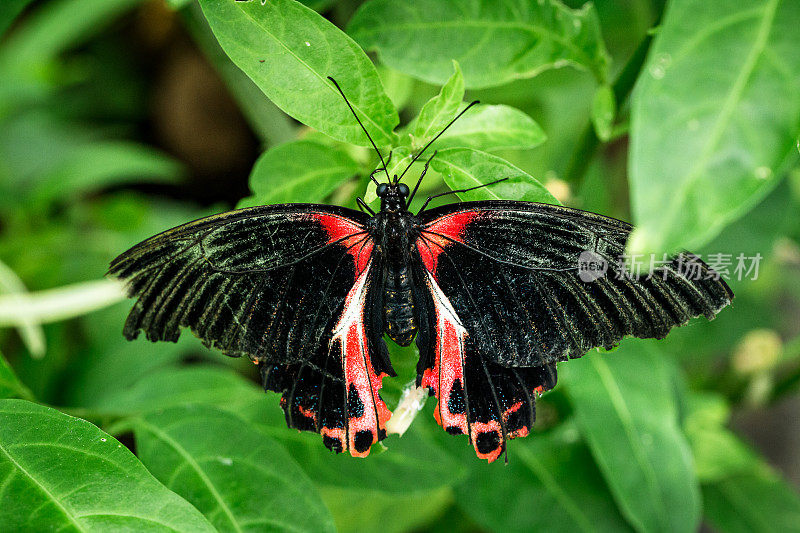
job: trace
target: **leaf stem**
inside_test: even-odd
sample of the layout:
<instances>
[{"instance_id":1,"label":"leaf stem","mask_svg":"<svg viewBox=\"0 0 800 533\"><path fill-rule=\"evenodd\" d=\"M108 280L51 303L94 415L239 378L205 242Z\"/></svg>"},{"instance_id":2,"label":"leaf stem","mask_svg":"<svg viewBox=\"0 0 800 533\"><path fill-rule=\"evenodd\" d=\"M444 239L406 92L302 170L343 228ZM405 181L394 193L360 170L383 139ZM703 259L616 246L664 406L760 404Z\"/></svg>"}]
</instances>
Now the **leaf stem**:
<instances>
[{"instance_id":1,"label":"leaf stem","mask_svg":"<svg viewBox=\"0 0 800 533\"><path fill-rule=\"evenodd\" d=\"M619 110L627 100L643 67L655 34L653 28L659 26L663 13L662 9L653 25L642 40L614 81L612 88L617 104ZM577 148L569 162L564 175L567 182L576 190L580 187L581 182L600 143L590 120L580 137Z\"/></svg>"}]
</instances>

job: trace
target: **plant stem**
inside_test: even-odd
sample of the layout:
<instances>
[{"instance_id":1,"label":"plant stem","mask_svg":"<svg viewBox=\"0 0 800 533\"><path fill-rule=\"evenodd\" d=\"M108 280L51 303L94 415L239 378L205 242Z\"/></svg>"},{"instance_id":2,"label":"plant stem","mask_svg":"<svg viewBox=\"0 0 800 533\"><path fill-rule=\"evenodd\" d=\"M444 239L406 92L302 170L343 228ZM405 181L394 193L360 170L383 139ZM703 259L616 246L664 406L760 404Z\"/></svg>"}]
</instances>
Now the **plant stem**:
<instances>
[{"instance_id":1,"label":"plant stem","mask_svg":"<svg viewBox=\"0 0 800 533\"><path fill-rule=\"evenodd\" d=\"M612 88L617 104L617 109L621 109L623 105L627 100L640 73L645 61L655 34L651 28L646 34L613 83ZM572 185L573 190L577 190L600 143L590 120L581 136L577 147L565 171L565 180ZM663 9L654 24L656 28L660 22L663 13Z\"/></svg>"}]
</instances>

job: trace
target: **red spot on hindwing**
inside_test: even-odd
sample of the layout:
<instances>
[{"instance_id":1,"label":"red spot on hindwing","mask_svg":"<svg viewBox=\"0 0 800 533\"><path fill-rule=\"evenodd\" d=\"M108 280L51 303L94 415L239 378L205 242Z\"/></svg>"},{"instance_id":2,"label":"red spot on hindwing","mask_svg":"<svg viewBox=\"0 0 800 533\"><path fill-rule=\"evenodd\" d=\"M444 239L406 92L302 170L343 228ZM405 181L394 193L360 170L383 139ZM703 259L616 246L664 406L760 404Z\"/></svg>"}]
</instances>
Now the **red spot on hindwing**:
<instances>
[{"instance_id":1,"label":"red spot on hindwing","mask_svg":"<svg viewBox=\"0 0 800 533\"><path fill-rule=\"evenodd\" d=\"M422 229L420 237L417 242L417 248L426 269L436 277L436 270L439 254L454 241L460 241L467 225L481 214L474 211L464 211L441 217L428 224Z\"/></svg>"}]
</instances>

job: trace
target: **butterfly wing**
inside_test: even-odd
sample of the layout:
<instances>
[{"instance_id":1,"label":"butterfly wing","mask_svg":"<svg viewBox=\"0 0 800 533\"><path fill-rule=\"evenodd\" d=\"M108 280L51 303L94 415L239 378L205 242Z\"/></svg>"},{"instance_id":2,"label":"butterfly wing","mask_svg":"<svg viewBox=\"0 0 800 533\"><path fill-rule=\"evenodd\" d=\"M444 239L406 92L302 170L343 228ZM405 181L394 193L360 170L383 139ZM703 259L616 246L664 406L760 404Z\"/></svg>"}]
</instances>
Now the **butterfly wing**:
<instances>
[{"instance_id":1,"label":"butterfly wing","mask_svg":"<svg viewBox=\"0 0 800 533\"><path fill-rule=\"evenodd\" d=\"M438 395L437 418L449 432L469 434L479 456L493 461L504 449L506 439L528 434L534 419L533 393L551 389L556 383L556 362L578 357L595 347L613 348L624 336L661 339L673 327L701 315L711 318L730 302L733 295L728 286L695 256L683 253L667 260L653 277L627 277L618 263L632 226L611 218L564 207L522 202L489 201L452 204L420 214L421 230L416 245L420 266L416 277L427 292L420 328L428 330L419 336L420 356L417 380ZM588 251L608 268L604 275L585 282L578 267L580 255ZM698 280L682 271L681 266L691 262Z\"/></svg>"},{"instance_id":2,"label":"butterfly wing","mask_svg":"<svg viewBox=\"0 0 800 533\"><path fill-rule=\"evenodd\" d=\"M281 403L290 427L319 432L328 448L366 456L370 445L385 436L384 425L390 415L379 395L383 375L394 375L381 334L380 310L380 291L375 289L375 273L381 271L381 260L365 227L369 216L352 210L322 205L292 204L244 209L212 216L174 228L136 245L112 262L109 274L126 281L129 294L137 300L125 324L124 335L131 340L143 332L150 341L176 341L182 328L189 327L201 340L231 356L247 356L260 365L265 388L282 393Z\"/></svg>"}]
</instances>

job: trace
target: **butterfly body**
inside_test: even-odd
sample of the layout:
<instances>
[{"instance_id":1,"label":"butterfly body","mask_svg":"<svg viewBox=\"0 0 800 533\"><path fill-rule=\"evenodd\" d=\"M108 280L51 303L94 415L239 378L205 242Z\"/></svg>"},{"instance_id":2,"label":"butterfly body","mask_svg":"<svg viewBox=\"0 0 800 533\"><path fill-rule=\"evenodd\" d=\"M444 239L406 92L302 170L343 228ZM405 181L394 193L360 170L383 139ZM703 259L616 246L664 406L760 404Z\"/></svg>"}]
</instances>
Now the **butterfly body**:
<instances>
[{"instance_id":1,"label":"butterfly body","mask_svg":"<svg viewBox=\"0 0 800 533\"><path fill-rule=\"evenodd\" d=\"M412 276L413 264L415 260L413 244L419 235L419 220L406 209L406 202L409 192L407 187L389 183L378 191L381 199L381 209L368 223L372 239L379 244L374 253L381 254L383 259L382 280L382 290L384 297L384 314L385 332L394 342L401 346L409 346L416 335L417 327L414 306L414 282Z\"/></svg>"}]
</instances>

